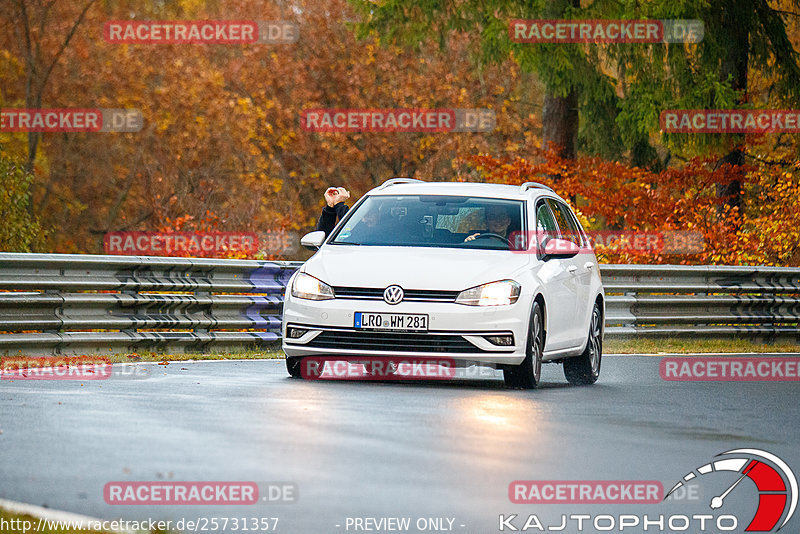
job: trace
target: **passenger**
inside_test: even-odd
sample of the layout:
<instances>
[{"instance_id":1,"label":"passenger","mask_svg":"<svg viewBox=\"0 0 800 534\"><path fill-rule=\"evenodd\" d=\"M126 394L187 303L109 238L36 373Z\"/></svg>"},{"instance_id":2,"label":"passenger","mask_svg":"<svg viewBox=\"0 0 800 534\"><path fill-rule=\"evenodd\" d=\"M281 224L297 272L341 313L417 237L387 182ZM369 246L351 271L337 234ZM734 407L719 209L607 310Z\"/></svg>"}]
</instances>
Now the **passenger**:
<instances>
[{"instance_id":1,"label":"passenger","mask_svg":"<svg viewBox=\"0 0 800 534\"><path fill-rule=\"evenodd\" d=\"M327 205L323 209L316 226L316 231L324 231L327 237L334 228L338 220L342 219L350 208L344 202L350 198L350 193L343 187L330 187L325 191L324 196Z\"/></svg>"},{"instance_id":2,"label":"passenger","mask_svg":"<svg viewBox=\"0 0 800 534\"><path fill-rule=\"evenodd\" d=\"M337 221L342 219L349 210L349 206L345 205L345 200L350 199L350 193L344 187L330 187L325 191L324 196L327 205L323 209L320 217L317 223L316 230L325 232L327 237L336 225ZM351 230L345 228L341 235L342 238L352 237L351 233L355 232L357 238L366 238L373 237L373 229L377 227L379 218L377 211L373 209L365 213L361 221Z\"/></svg>"}]
</instances>

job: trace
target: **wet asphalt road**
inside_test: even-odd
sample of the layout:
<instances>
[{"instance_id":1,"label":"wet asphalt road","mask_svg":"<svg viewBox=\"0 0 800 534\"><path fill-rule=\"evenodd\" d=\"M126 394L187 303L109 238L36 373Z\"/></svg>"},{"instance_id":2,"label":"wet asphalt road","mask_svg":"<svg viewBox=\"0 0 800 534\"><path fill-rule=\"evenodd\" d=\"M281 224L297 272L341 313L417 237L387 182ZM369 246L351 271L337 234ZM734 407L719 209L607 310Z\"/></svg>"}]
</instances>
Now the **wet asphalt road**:
<instances>
[{"instance_id":1,"label":"wet asphalt road","mask_svg":"<svg viewBox=\"0 0 800 534\"><path fill-rule=\"evenodd\" d=\"M727 450L742 447L764 449L781 457L800 474L800 385L796 382L664 382L659 376L659 356L605 356L599 383L589 387L568 387L559 365L545 365L542 388L532 391L506 391L499 376L441 382L312 382L289 379L282 360L173 363L167 366L144 365L138 379L116 377L103 381L1 381L0 391L0 497L102 518L169 519L212 517L279 518L277 532L357 532L349 518L409 517L410 531L498 532L500 514L537 514L558 526L560 513L601 513L612 508L595 505L523 505L509 503L508 488L513 480L658 480L668 489L685 473ZM294 484L299 494L295 503L263 503L247 506L116 506L105 503L102 488L109 481L255 481L262 489L272 482ZM731 506L750 517L753 488L745 487ZM658 509L640 504L624 508L634 512ZM700 487L705 504L716 489ZM446 518L439 525L427 518ZM790 522L796 532L800 518Z\"/></svg>"}]
</instances>

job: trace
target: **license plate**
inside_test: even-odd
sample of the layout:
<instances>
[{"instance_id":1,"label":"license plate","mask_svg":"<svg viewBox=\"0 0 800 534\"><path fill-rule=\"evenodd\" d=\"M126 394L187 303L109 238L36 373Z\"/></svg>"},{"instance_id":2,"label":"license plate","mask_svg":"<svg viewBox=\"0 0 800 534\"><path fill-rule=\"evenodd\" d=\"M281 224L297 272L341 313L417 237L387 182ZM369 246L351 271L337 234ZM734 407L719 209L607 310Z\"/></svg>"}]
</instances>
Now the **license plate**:
<instances>
[{"instance_id":1,"label":"license plate","mask_svg":"<svg viewBox=\"0 0 800 534\"><path fill-rule=\"evenodd\" d=\"M384 313L356 312L354 315L354 329L404 331L428 331L428 314L406 314Z\"/></svg>"}]
</instances>

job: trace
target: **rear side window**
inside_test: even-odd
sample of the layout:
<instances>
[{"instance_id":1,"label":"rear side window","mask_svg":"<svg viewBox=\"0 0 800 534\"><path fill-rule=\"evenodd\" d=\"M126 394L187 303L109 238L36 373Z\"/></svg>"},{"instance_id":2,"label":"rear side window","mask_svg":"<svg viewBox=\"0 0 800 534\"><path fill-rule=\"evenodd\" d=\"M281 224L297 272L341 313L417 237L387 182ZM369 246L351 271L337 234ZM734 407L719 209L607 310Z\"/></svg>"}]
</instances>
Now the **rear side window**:
<instances>
[{"instance_id":1,"label":"rear side window","mask_svg":"<svg viewBox=\"0 0 800 534\"><path fill-rule=\"evenodd\" d=\"M577 225L578 224L568 207L563 203L549 198L545 200L551 208L554 215L560 231L562 239L568 240L579 246L583 246L583 241L582 234Z\"/></svg>"},{"instance_id":2,"label":"rear side window","mask_svg":"<svg viewBox=\"0 0 800 534\"><path fill-rule=\"evenodd\" d=\"M558 237L559 232L557 224L553 214L548 206L544 201L540 201L537 205L536 218L536 243L541 251L546 244L547 240Z\"/></svg>"}]
</instances>

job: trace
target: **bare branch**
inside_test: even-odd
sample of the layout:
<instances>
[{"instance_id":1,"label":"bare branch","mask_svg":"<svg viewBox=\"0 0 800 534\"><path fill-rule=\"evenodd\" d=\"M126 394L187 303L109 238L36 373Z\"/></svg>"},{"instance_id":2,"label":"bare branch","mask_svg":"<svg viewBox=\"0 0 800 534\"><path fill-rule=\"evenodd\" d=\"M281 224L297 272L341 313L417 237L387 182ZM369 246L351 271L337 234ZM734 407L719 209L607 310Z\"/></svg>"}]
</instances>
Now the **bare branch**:
<instances>
[{"instance_id":1,"label":"bare branch","mask_svg":"<svg viewBox=\"0 0 800 534\"><path fill-rule=\"evenodd\" d=\"M55 55L51 63L40 81L39 88L39 100L36 104L40 104L41 100L41 95L45 85L54 67L59 60L62 54L69 44L77 29L83 20L88 10L95 1L96 0L89 0L81 12L78 18L73 25L59 50Z\"/></svg>"}]
</instances>

